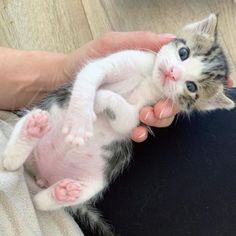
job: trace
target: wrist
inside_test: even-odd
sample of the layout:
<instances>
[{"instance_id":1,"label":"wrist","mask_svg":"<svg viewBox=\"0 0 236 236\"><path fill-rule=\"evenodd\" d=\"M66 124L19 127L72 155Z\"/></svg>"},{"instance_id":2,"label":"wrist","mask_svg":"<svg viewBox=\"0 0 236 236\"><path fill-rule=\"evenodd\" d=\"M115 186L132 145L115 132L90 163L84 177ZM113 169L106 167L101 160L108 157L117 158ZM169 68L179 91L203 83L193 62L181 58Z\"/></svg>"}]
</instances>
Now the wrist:
<instances>
[{"instance_id":1,"label":"wrist","mask_svg":"<svg viewBox=\"0 0 236 236\"><path fill-rule=\"evenodd\" d=\"M31 59L32 61L30 66L26 69L35 77L34 79L35 85L36 85L40 86L43 90L45 92L50 92L50 91L55 89L65 83L69 80L69 78L64 71L64 66L67 59L67 55L62 53L55 53L40 51L30 51L32 52L27 52L26 56L28 56L30 61Z\"/></svg>"},{"instance_id":2,"label":"wrist","mask_svg":"<svg viewBox=\"0 0 236 236\"><path fill-rule=\"evenodd\" d=\"M0 47L0 76L1 80L0 95L0 109L16 109L25 106L29 106L38 101L50 91L65 83L68 79L64 72L64 64L67 57L65 54L54 53L38 51L26 51Z\"/></svg>"}]
</instances>

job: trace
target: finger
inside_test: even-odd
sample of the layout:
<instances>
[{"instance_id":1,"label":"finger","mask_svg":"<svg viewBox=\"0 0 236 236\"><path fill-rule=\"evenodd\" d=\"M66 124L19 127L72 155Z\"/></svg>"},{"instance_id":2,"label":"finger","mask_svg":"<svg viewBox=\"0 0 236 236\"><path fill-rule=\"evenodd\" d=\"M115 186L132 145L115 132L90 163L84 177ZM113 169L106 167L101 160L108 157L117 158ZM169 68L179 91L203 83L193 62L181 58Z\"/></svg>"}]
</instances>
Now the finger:
<instances>
[{"instance_id":1,"label":"finger","mask_svg":"<svg viewBox=\"0 0 236 236\"><path fill-rule=\"evenodd\" d=\"M167 118L164 118L160 119L156 117L154 113L154 109L151 107L144 107L140 113L140 120L144 123L149 126L163 128L161 127L166 127L170 125L173 122L174 118L174 114L171 116Z\"/></svg>"},{"instance_id":2,"label":"finger","mask_svg":"<svg viewBox=\"0 0 236 236\"><path fill-rule=\"evenodd\" d=\"M139 119L145 124L149 124L155 122L157 118L155 116L154 112L154 108L152 107L144 107L140 112Z\"/></svg>"},{"instance_id":3,"label":"finger","mask_svg":"<svg viewBox=\"0 0 236 236\"><path fill-rule=\"evenodd\" d=\"M175 105L171 101L167 101L161 100L154 107L146 107L141 110L140 115L140 120L147 125L155 127L166 127L170 125L173 122L175 114L177 113L177 109Z\"/></svg>"},{"instance_id":4,"label":"finger","mask_svg":"<svg viewBox=\"0 0 236 236\"><path fill-rule=\"evenodd\" d=\"M171 117L163 119L161 119L155 120L157 121L153 124L152 125L153 127L164 128L162 127L167 127L171 125L175 118L174 116Z\"/></svg>"},{"instance_id":5,"label":"finger","mask_svg":"<svg viewBox=\"0 0 236 236\"><path fill-rule=\"evenodd\" d=\"M138 32L109 32L97 39L90 41L74 52L68 55L67 59L65 60L64 71L65 75L70 79L73 77L76 72L80 70L82 66L87 63L88 60L105 56L114 52L127 49L133 49L150 50L157 51L165 44L169 42L175 38L175 36L170 34L158 34L151 32L136 31Z\"/></svg>"},{"instance_id":6,"label":"finger","mask_svg":"<svg viewBox=\"0 0 236 236\"><path fill-rule=\"evenodd\" d=\"M232 76L229 76L227 79L227 87L231 88L232 86L233 88L234 82L232 78Z\"/></svg>"},{"instance_id":7,"label":"finger","mask_svg":"<svg viewBox=\"0 0 236 236\"><path fill-rule=\"evenodd\" d=\"M162 46L168 43L173 40L175 36L171 34L158 34L151 32L139 31L135 31L137 32L112 32L108 33L96 41L97 43L96 48L100 48L101 54L103 55L109 53L126 49L141 49L145 50L146 49L148 50L159 51Z\"/></svg>"},{"instance_id":8,"label":"finger","mask_svg":"<svg viewBox=\"0 0 236 236\"><path fill-rule=\"evenodd\" d=\"M138 142L142 142L146 140L148 136L148 132L146 128L141 126L140 126L136 128L135 128L132 133L131 135L131 139L134 141L140 143Z\"/></svg>"},{"instance_id":9,"label":"finger","mask_svg":"<svg viewBox=\"0 0 236 236\"><path fill-rule=\"evenodd\" d=\"M175 104L170 100L162 100L158 102L154 107L154 113L157 118L162 119L171 117L175 116L177 112L177 108Z\"/></svg>"}]
</instances>

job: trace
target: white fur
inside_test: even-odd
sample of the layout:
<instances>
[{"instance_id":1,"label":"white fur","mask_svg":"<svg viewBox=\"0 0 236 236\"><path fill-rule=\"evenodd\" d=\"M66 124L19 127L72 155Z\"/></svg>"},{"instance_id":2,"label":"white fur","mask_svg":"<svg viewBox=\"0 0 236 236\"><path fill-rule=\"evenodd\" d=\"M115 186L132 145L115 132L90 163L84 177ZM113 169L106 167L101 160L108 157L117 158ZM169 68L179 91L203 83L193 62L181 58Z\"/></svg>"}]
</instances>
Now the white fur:
<instances>
[{"instance_id":1,"label":"white fur","mask_svg":"<svg viewBox=\"0 0 236 236\"><path fill-rule=\"evenodd\" d=\"M27 115L20 120L16 125L14 129L10 139L7 145L3 155L4 160L3 163L4 167L8 170L15 170L22 166L26 160L29 156L37 142L37 139L23 137L25 136L22 134L22 130L25 123L29 116L35 112L36 111L32 111L32 113ZM19 154L19 149L21 154L20 156Z\"/></svg>"}]
</instances>

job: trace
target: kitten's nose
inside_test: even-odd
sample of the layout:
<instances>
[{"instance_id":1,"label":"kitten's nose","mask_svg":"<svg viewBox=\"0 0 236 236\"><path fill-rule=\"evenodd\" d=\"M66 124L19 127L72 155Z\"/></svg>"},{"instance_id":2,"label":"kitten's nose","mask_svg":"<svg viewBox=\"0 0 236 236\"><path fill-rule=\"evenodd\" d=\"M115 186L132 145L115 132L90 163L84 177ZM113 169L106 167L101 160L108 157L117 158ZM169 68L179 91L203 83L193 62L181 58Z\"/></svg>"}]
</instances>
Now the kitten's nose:
<instances>
[{"instance_id":1,"label":"kitten's nose","mask_svg":"<svg viewBox=\"0 0 236 236\"><path fill-rule=\"evenodd\" d=\"M182 74L182 71L180 67L176 67L174 66L170 68L165 71L164 70L164 74L166 78L166 79L177 80L175 81L179 80Z\"/></svg>"}]
</instances>

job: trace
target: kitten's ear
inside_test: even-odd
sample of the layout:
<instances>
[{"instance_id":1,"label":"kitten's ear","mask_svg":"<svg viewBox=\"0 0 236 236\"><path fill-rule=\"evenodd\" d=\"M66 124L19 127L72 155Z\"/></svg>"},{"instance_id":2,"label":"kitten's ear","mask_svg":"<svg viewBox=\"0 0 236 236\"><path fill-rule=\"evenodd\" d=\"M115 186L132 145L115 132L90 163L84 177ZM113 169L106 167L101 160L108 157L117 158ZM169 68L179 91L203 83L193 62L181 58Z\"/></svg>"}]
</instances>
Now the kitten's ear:
<instances>
[{"instance_id":1,"label":"kitten's ear","mask_svg":"<svg viewBox=\"0 0 236 236\"><path fill-rule=\"evenodd\" d=\"M201 21L190 24L184 27L184 31L191 31L201 35L207 35L208 37L215 38L216 33L217 21L217 16L214 14L210 14L209 17Z\"/></svg>"},{"instance_id":2,"label":"kitten's ear","mask_svg":"<svg viewBox=\"0 0 236 236\"><path fill-rule=\"evenodd\" d=\"M220 92L213 97L208 100L203 110L210 110L221 109L225 109L229 110L234 108L235 107L235 103L225 95L224 94L223 92Z\"/></svg>"}]
</instances>

